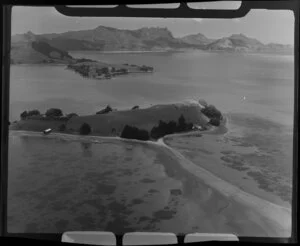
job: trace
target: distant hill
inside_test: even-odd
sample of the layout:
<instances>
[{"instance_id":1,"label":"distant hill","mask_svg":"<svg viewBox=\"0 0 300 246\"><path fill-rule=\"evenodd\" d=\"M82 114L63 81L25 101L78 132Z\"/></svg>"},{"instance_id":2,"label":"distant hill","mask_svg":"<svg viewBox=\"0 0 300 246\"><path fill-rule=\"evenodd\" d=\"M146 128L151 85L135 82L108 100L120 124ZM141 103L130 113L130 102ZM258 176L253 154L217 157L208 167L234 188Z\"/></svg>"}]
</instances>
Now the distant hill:
<instances>
[{"instance_id":1,"label":"distant hill","mask_svg":"<svg viewBox=\"0 0 300 246\"><path fill-rule=\"evenodd\" d=\"M102 26L90 30L70 31L63 33L58 33L42 34L36 35L31 32L12 36L12 44L11 57L13 63L23 63L27 61L29 63L47 63L52 62L69 63L73 58L66 52L76 50L116 51L174 51L190 49L197 49L209 51L249 52L284 52L293 53L293 47L289 45L277 44L273 43L265 44L256 39L248 37L242 34L236 34L218 39L210 39L201 33L189 35L179 38L175 38L167 28L155 27L147 27L134 30L128 30Z\"/></svg>"},{"instance_id":2,"label":"distant hill","mask_svg":"<svg viewBox=\"0 0 300 246\"><path fill-rule=\"evenodd\" d=\"M39 38L45 38L50 45L57 48L69 51L70 50L94 50L109 51L134 50L132 51L166 50L190 47L194 47L173 37L172 33L166 28L153 27L134 30L123 30L109 27L99 26L97 28L89 30L75 31L71 31L59 34L47 34L39 35Z\"/></svg>"},{"instance_id":3,"label":"distant hill","mask_svg":"<svg viewBox=\"0 0 300 246\"><path fill-rule=\"evenodd\" d=\"M195 45L206 45L215 41L215 39L211 39L207 38L204 34L200 33L196 34L193 34L185 36L179 39L182 41L182 42Z\"/></svg>"},{"instance_id":4,"label":"distant hill","mask_svg":"<svg viewBox=\"0 0 300 246\"><path fill-rule=\"evenodd\" d=\"M30 63L34 63L38 64L43 63L68 63L74 61L73 57L69 55L66 51L53 47L47 42L45 42L46 39L33 34L32 31L24 34L19 34L12 37L11 42L11 64Z\"/></svg>"},{"instance_id":5,"label":"distant hill","mask_svg":"<svg viewBox=\"0 0 300 246\"><path fill-rule=\"evenodd\" d=\"M242 34L234 34L229 37L225 37L220 39L218 39L208 44L205 49L211 51L232 51L237 52L241 51L246 52L286 52L290 53L293 51L293 47L290 45L285 45L272 43L268 44L264 44L256 39L252 38L250 38Z\"/></svg>"},{"instance_id":6,"label":"distant hill","mask_svg":"<svg viewBox=\"0 0 300 246\"><path fill-rule=\"evenodd\" d=\"M287 45L275 43L269 43L269 45L268 43L264 49L267 53L267 51L272 52L278 52L289 53L293 54L291 53L295 50L294 49L292 45Z\"/></svg>"},{"instance_id":7,"label":"distant hill","mask_svg":"<svg viewBox=\"0 0 300 246\"><path fill-rule=\"evenodd\" d=\"M238 51L256 51L261 50L263 49L265 45L256 39L250 38L242 34L234 34L229 37L225 37L220 39L218 39L208 45L207 48L209 50L219 50Z\"/></svg>"}]
</instances>

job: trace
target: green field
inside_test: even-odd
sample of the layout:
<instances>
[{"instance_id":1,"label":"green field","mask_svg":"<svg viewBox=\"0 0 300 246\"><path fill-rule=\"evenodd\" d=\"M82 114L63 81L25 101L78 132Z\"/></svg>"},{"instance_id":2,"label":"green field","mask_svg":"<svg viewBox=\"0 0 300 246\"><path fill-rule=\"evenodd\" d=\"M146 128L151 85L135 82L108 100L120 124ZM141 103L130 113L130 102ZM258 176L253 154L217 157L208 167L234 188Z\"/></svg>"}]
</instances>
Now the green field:
<instances>
[{"instance_id":1,"label":"green field","mask_svg":"<svg viewBox=\"0 0 300 246\"><path fill-rule=\"evenodd\" d=\"M204 126L208 123L209 119L201 112L201 108L196 104L192 104L176 103L178 104L156 105L149 108L132 110L114 111L104 114L90 115L74 117L67 121L49 120L43 120L31 119L21 120L12 124L10 127L11 130L19 130L42 131L48 128L52 128L54 131L58 131L60 126L65 123L66 127L65 133L78 133L80 128L83 123L89 124L92 130L90 135L108 136L117 135L119 136L126 124L127 125L133 126L150 131L155 126L157 125L160 120L167 122L172 121L177 121L182 114L187 122Z\"/></svg>"}]
</instances>

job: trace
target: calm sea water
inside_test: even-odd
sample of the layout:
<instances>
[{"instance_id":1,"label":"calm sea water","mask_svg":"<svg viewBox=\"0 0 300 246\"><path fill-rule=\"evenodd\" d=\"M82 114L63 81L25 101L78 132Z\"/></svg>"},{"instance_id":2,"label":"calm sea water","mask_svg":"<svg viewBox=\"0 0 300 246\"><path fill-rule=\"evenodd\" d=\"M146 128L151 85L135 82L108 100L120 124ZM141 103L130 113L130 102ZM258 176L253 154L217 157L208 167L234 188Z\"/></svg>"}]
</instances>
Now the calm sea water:
<instances>
[{"instance_id":1,"label":"calm sea water","mask_svg":"<svg viewBox=\"0 0 300 246\"><path fill-rule=\"evenodd\" d=\"M153 66L156 71L152 74L143 74L129 75L108 80L85 79L61 66L31 65L11 66L10 111L10 120L17 120L22 110L37 109L42 112L51 107L61 108L65 113L75 112L81 114L92 114L108 104L119 109L128 108L137 105L146 107L152 104L175 102L186 99L204 99L209 103L213 104L229 117L229 131L225 138L243 145L249 144L261 149L261 153L271 156L276 152L272 159L263 160L255 155L247 156L252 165L266 169L265 176L272 171L272 177L285 176L288 189L285 193L290 192L292 167L292 140L294 85L294 61L292 56L275 55L227 54L192 52L181 53L105 54L94 52L72 52L72 56L96 59L111 63L124 63ZM79 180L95 178L92 173L103 172L96 167L99 162L111 165L124 160L117 160L112 157L117 154L122 155L126 152L137 159L135 163L152 159L153 153L149 155L146 148L139 152L134 145L129 150L124 146L118 147L114 146L99 148L93 143L82 144L78 142L48 140L38 137L22 136L12 132L10 136L9 184L10 194L9 220L12 232L34 232L38 230L42 232L55 232L67 229L94 229L93 211L88 215L84 215L87 208L79 209L81 201L73 201L75 207L69 206L68 210L63 210L61 201L67 196L79 197L91 188L92 184L87 183L76 195L73 188ZM60 179L65 179L66 184L57 185L55 189L61 198L56 198L50 187ZM94 194L85 200L94 208L101 203ZM109 228L119 225L134 224L135 220L131 217L130 222L115 221ZM176 180L165 178L169 184L168 188L179 189ZM152 180L160 180L164 173L159 166ZM139 168L135 166L121 169L126 177L132 168ZM115 184L110 184L114 180L107 178L109 189L116 190ZM146 177L140 186L151 190ZM48 224L43 226L40 218L47 218ZM67 171L72 174L63 173L64 165L69 165ZM121 206L122 200L114 203L110 206ZM74 210L79 211L75 219L71 216ZM132 191L125 199L134 199ZM53 200L49 209L45 209L49 200ZM44 176L43 180L36 179L34 175ZM162 212L157 214L163 217L155 219L163 219L166 214ZM130 217L126 208L120 207ZM158 191L162 198L165 191ZM25 205L20 206L20 201L26 201ZM122 184L128 185L125 177ZM149 222L139 228L146 228ZM269 168L274 164L277 168ZM132 202L140 203L140 199ZM180 231L182 228L172 229Z\"/></svg>"},{"instance_id":2,"label":"calm sea water","mask_svg":"<svg viewBox=\"0 0 300 246\"><path fill-rule=\"evenodd\" d=\"M111 80L102 80L84 79L73 72L68 70L63 66L12 66L11 73L11 105L10 116L11 120L18 119L21 111L36 108L43 111L51 107L59 107L65 112L77 112L81 114L92 114L108 104L117 108L127 108L136 105L147 106L151 104L173 102L180 100L195 98L202 98L213 104L225 113L232 112L246 112L269 118L277 122L292 125L293 103L293 56L264 55L223 54L194 52L178 53L109 54L103 54L95 52L78 52L71 54L76 57L91 58L113 63L125 63L154 66L155 70L154 74L145 74L131 75L115 78Z\"/></svg>"}]
</instances>

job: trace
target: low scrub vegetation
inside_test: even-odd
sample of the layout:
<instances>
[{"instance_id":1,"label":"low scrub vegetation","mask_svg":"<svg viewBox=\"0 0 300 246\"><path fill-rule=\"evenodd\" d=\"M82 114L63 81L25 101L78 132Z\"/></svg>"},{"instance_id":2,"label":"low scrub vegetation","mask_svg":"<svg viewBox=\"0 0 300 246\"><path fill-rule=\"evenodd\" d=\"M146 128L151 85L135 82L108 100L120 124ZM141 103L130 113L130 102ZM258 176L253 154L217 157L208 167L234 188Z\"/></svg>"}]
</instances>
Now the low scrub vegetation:
<instances>
[{"instance_id":1,"label":"low scrub vegetation","mask_svg":"<svg viewBox=\"0 0 300 246\"><path fill-rule=\"evenodd\" d=\"M213 125L214 126L219 126L221 121L223 117L221 113L216 107L212 105L209 105L207 106L201 110L202 113L210 119L209 124Z\"/></svg>"},{"instance_id":2,"label":"low scrub vegetation","mask_svg":"<svg viewBox=\"0 0 300 246\"><path fill-rule=\"evenodd\" d=\"M20 119L23 120L27 120L29 119L34 120L51 121L55 120L56 121L67 121L72 118L79 116L75 113L71 113L64 116L62 110L58 108L50 108L44 113L46 114L41 114L39 110L34 109L34 110L25 111L20 114Z\"/></svg>"},{"instance_id":3,"label":"low scrub vegetation","mask_svg":"<svg viewBox=\"0 0 300 246\"><path fill-rule=\"evenodd\" d=\"M74 113L69 113L71 114L67 114L66 117L68 119L70 119L74 117L78 117L78 114Z\"/></svg>"},{"instance_id":4,"label":"low scrub vegetation","mask_svg":"<svg viewBox=\"0 0 300 246\"><path fill-rule=\"evenodd\" d=\"M51 108L47 110L45 114L47 117L59 117L63 116L62 110L57 108Z\"/></svg>"},{"instance_id":5,"label":"low scrub vegetation","mask_svg":"<svg viewBox=\"0 0 300 246\"><path fill-rule=\"evenodd\" d=\"M132 106L132 110L139 109L139 106L137 105L133 107Z\"/></svg>"},{"instance_id":6,"label":"low scrub vegetation","mask_svg":"<svg viewBox=\"0 0 300 246\"><path fill-rule=\"evenodd\" d=\"M186 121L183 115L181 115L178 120L178 122L174 121L169 121L168 123L161 120L159 122L158 126L154 126L150 132L150 135L147 130L137 128L137 127L126 125L123 130L121 134L122 139L123 138L131 139L144 140L149 140L150 138L154 139L158 139L166 135L176 133L188 131L192 130L194 124L190 123L186 123Z\"/></svg>"},{"instance_id":7,"label":"low scrub vegetation","mask_svg":"<svg viewBox=\"0 0 300 246\"><path fill-rule=\"evenodd\" d=\"M121 134L121 138L132 139L143 140L145 141L150 139L148 131L142 129L138 129L137 127L126 125L123 130Z\"/></svg>"},{"instance_id":8,"label":"low scrub vegetation","mask_svg":"<svg viewBox=\"0 0 300 246\"><path fill-rule=\"evenodd\" d=\"M67 125L64 124L60 125L58 129L60 132L64 132L66 130L66 126Z\"/></svg>"},{"instance_id":9,"label":"low scrub vegetation","mask_svg":"<svg viewBox=\"0 0 300 246\"><path fill-rule=\"evenodd\" d=\"M29 118L27 117L35 116L39 116L41 115L39 111L35 109L36 110L25 111L20 114L20 118L23 120Z\"/></svg>"},{"instance_id":10,"label":"low scrub vegetation","mask_svg":"<svg viewBox=\"0 0 300 246\"><path fill-rule=\"evenodd\" d=\"M91 133L91 128L89 124L85 123L83 123L80 128L79 131L81 135L87 135Z\"/></svg>"},{"instance_id":11,"label":"low scrub vegetation","mask_svg":"<svg viewBox=\"0 0 300 246\"><path fill-rule=\"evenodd\" d=\"M110 105L106 105L108 106L106 108L101 110L95 113L98 114L104 114L108 113L112 111L112 107L111 109Z\"/></svg>"},{"instance_id":12,"label":"low scrub vegetation","mask_svg":"<svg viewBox=\"0 0 300 246\"><path fill-rule=\"evenodd\" d=\"M178 122L172 121L170 121L167 123L163 121L159 121L159 122L158 126L153 127L151 131L150 135L153 139L157 139L169 134L179 133L182 132L192 130L193 126L193 124L191 123L186 123L186 121L183 115L181 115L178 120Z\"/></svg>"}]
</instances>

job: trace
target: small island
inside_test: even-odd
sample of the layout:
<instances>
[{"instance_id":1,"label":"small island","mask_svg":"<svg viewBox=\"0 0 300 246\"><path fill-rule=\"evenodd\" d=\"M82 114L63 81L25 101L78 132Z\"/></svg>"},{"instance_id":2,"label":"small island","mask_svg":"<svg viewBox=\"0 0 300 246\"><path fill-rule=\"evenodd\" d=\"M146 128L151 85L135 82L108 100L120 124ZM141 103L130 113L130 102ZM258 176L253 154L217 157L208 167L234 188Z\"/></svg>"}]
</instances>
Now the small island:
<instances>
[{"instance_id":1,"label":"small island","mask_svg":"<svg viewBox=\"0 0 300 246\"><path fill-rule=\"evenodd\" d=\"M67 69L73 70L74 71L82 76L86 78L101 79L110 79L115 76L124 75L132 73L152 73L154 70L154 68L146 65L139 66L132 64L133 65L127 64L109 64L101 62L88 59L77 59L76 61L67 65Z\"/></svg>"},{"instance_id":2,"label":"small island","mask_svg":"<svg viewBox=\"0 0 300 246\"><path fill-rule=\"evenodd\" d=\"M63 114L62 110L57 108L50 108L45 113L41 113L37 109L21 112L19 121L14 121L10 126L10 130L19 130L43 132L48 128L53 132L57 132L69 134L83 135L104 136L118 137L146 141L148 140L155 141L167 135L186 132L197 131L202 131L210 129L214 127L224 126L225 120L220 111L214 105L208 105L204 100L199 101L180 103L157 105L142 109L137 105L127 110L118 111L109 105L92 115L79 116L78 114L74 113Z\"/></svg>"},{"instance_id":3,"label":"small island","mask_svg":"<svg viewBox=\"0 0 300 246\"><path fill-rule=\"evenodd\" d=\"M29 33L22 35L12 42L12 48L11 52L10 63L15 65L26 64L60 65L65 65L67 69L72 70L86 78L99 79L111 79L112 77L134 73L151 73L155 70L153 67L144 65L126 64L112 64L85 58L74 58L66 51L52 46L44 40L40 40L37 36L29 32Z\"/></svg>"}]
</instances>

